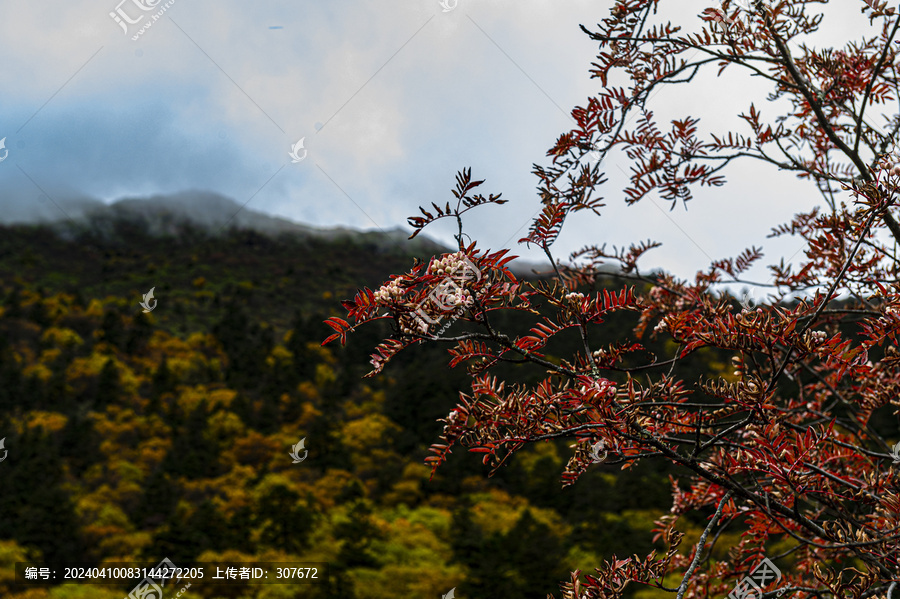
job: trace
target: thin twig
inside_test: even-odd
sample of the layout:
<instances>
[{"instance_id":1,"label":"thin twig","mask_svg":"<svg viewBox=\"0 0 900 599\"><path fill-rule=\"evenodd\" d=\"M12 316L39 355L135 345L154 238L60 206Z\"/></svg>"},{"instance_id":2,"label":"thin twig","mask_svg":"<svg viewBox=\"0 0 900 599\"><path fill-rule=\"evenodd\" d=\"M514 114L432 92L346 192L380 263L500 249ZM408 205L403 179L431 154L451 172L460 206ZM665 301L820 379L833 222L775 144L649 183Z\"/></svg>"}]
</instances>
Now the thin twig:
<instances>
[{"instance_id":1,"label":"thin twig","mask_svg":"<svg viewBox=\"0 0 900 599\"><path fill-rule=\"evenodd\" d=\"M721 515L725 504L731 497L733 491L728 491L721 500L718 507L709 524L703 532L697 544L693 560L684 577L679 587L676 599L682 599L685 592L686 592L689 580L693 572L699 564L700 556L706 541L706 539L710 531L715 525Z\"/></svg>"}]
</instances>

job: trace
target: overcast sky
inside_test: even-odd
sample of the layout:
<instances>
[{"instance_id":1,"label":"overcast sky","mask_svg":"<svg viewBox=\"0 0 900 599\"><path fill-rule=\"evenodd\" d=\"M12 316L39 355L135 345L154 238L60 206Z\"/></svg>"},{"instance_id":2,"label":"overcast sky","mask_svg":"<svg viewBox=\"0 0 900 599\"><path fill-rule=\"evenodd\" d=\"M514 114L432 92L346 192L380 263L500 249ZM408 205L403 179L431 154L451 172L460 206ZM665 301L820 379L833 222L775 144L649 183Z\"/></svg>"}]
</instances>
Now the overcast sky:
<instances>
[{"instance_id":1,"label":"overcast sky","mask_svg":"<svg viewBox=\"0 0 900 599\"><path fill-rule=\"evenodd\" d=\"M0 1L0 77L0 133L10 154L0 165L1 206L34 204L44 190L56 197L80 194L105 201L199 188L227 195L247 208L314 225L382 229L403 225L419 204L449 201L457 170L471 166L485 193L503 193L509 204L472 212L466 227L482 248L510 247L533 261L542 256L517 244L539 207L531 163L547 164L546 151L573 123L567 113L601 88L587 73L598 46L579 30L580 22L591 28L609 13L612 0L448 0L446 13L438 0L254 0L172 0L162 16L134 40L151 17L138 4L165 6L167 0L53 0L38 2ZM765 245L767 264L792 255L800 247L797 239L774 245L764 239L771 227L820 202L813 186L765 166L746 162L727 172L729 185L700 193L688 207L673 210L656 196L627 208L621 194L628 163L605 165L610 181L601 192L607 204L601 217L587 216L571 221L554 249L560 258L589 243L620 245L651 238L664 243L645 262L689 277L715 259L736 255L751 244ZM736 71L717 78L712 70L689 88L662 90L649 103L659 118L701 117L701 131L747 130L736 117L754 101L761 108L767 87ZM870 32L856 0L843 0L827 17L820 39L839 44ZM697 15L711 3L703 0L674 0L664 16L692 31L703 25ZM288 151L303 137L305 160L292 164ZM428 229L427 234L452 244L450 226ZM120 25L109 13L139 22Z\"/></svg>"}]
</instances>

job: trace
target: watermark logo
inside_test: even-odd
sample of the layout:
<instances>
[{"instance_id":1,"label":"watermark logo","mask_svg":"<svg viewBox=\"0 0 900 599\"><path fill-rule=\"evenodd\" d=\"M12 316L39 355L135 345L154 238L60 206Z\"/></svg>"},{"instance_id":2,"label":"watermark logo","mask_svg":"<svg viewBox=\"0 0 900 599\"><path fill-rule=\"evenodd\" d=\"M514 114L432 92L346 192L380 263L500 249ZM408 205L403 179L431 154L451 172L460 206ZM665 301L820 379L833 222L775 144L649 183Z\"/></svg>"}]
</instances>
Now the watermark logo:
<instances>
[{"instance_id":1,"label":"watermark logo","mask_svg":"<svg viewBox=\"0 0 900 599\"><path fill-rule=\"evenodd\" d=\"M762 599L764 594L762 589L772 582L778 583L782 577L781 571L768 558L764 558L751 573L736 584L734 590L728 595L729 599ZM775 597L780 597L786 590L786 588L780 590Z\"/></svg>"},{"instance_id":2,"label":"watermark logo","mask_svg":"<svg viewBox=\"0 0 900 599\"><path fill-rule=\"evenodd\" d=\"M132 19L122 7L128 0L122 0L116 7L114 11L109 13L109 16L114 19L115 22L122 27L123 31L127 36L128 33L128 25L138 24L144 17L144 15L139 15L136 19Z\"/></svg>"},{"instance_id":3,"label":"watermark logo","mask_svg":"<svg viewBox=\"0 0 900 599\"><path fill-rule=\"evenodd\" d=\"M373 295L380 305L394 305L403 301L404 311L396 316L400 334L428 336L433 338L442 334L469 308L475 304L475 289L465 287L467 283L480 281L483 275L476 265L470 260L463 250L450 254L446 254L441 259L433 258L429 264L426 273L430 281L437 281L411 310L405 309L413 302L404 302L404 296L409 289L402 277L396 277L379 288ZM439 324L448 314L452 318L438 331L432 332L429 327ZM424 342L424 338L418 341Z\"/></svg>"},{"instance_id":4,"label":"watermark logo","mask_svg":"<svg viewBox=\"0 0 900 599\"><path fill-rule=\"evenodd\" d=\"M133 18L123 7L129 0L121 0L114 10L108 14L123 30L123 32L128 36L130 25L137 25L141 23L147 15L151 19L141 24L137 34L132 37L132 40L136 40L164 14L173 3L174 5L175 0L169 0L163 5L153 14L147 14L135 13L137 18ZM130 0L130 1L138 10L148 13L155 11L163 0Z\"/></svg>"},{"instance_id":5,"label":"watermark logo","mask_svg":"<svg viewBox=\"0 0 900 599\"><path fill-rule=\"evenodd\" d=\"M305 137L303 137L292 146L291 151L289 155L292 159L292 163L298 163L306 158L308 151L303 147ZM303 152L302 156L298 155L300 150L304 151Z\"/></svg>"},{"instance_id":6,"label":"watermark logo","mask_svg":"<svg viewBox=\"0 0 900 599\"><path fill-rule=\"evenodd\" d=\"M591 449L591 453L592 463L600 463L606 460L608 456L608 452L605 446L605 441L602 439L592 445ZM600 453L602 450L602 456Z\"/></svg>"},{"instance_id":7,"label":"watermark logo","mask_svg":"<svg viewBox=\"0 0 900 599\"><path fill-rule=\"evenodd\" d=\"M153 294L155 287L148 292L148 293L143 295L143 301L139 304L144 308L143 312L148 313L155 309L157 302L154 298ZM152 299L154 305L150 306L149 303Z\"/></svg>"},{"instance_id":8,"label":"watermark logo","mask_svg":"<svg viewBox=\"0 0 900 599\"><path fill-rule=\"evenodd\" d=\"M889 178L892 177L900 177L900 150L895 143L889 152L885 154L882 160L883 167L882 171L883 175ZM894 183L897 182L895 178Z\"/></svg>"},{"instance_id":9,"label":"watermark logo","mask_svg":"<svg viewBox=\"0 0 900 599\"><path fill-rule=\"evenodd\" d=\"M0 462L4 461L6 459L8 452L8 450L6 450L4 445L5 441L5 437L1 439L0 440L0 449L4 450L3 451L3 455L1 459L0 457Z\"/></svg>"},{"instance_id":10,"label":"watermark logo","mask_svg":"<svg viewBox=\"0 0 900 599\"><path fill-rule=\"evenodd\" d=\"M0 162L4 161L8 156L9 155L9 151L5 146L6 137L5 137L1 139L0 140L0 150L2 150L2 155L0 155Z\"/></svg>"},{"instance_id":11,"label":"watermark logo","mask_svg":"<svg viewBox=\"0 0 900 599\"><path fill-rule=\"evenodd\" d=\"M458 0L440 0L440 5L443 9L442 12L446 13L451 11L455 9L458 4Z\"/></svg>"},{"instance_id":12,"label":"watermark logo","mask_svg":"<svg viewBox=\"0 0 900 599\"><path fill-rule=\"evenodd\" d=\"M893 592L898 583L896 581L892 582L889 588L887 596L887 599L892 599Z\"/></svg>"},{"instance_id":13,"label":"watermark logo","mask_svg":"<svg viewBox=\"0 0 900 599\"><path fill-rule=\"evenodd\" d=\"M739 29L743 30L743 24L739 21L733 21L721 7L714 7L712 8L706 9L706 12L711 15L711 20L716 23L720 24L724 24L724 28L728 28L730 25L737 24Z\"/></svg>"},{"instance_id":14,"label":"watermark logo","mask_svg":"<svg viewBox=\"0 0 900 599\"><path fill-rule=\"evenodd\" d=\"M446 594L442 595L442 599L454 599L455 597L455 587L454 587Z\"/></svg>"},{"instance_id":15,"label":"watermark logo","mask_svg":"<svg viewBox=\"0 0 900 599\"><path fill-rule=\"evenodd\" d=\"M736 18L729 17L724 7L724 2L718 6L707 8L704 12L710 15L710 20L723 25L727 29L733 24L738 31L743 32L750 30L751 20L754 13L754 5L757 0L731 0L730 4L737 5L739 11L735 14ZM763 1L763 6L768 8L768 3Z\"/></svg>"},{"instance_id":16,"label":"watermark logo","mask_svg":"<svg viewBox=\"0 0 900 599\"><path fill-rule=\"evenodd\" d=\"M162 587L165 586L167 580L171 579L177 571L183 569L177 568L173 562L165 557L158 565L150 569L146 577L135 586L125 599L160 599L164 596ZM190 581L185 587L181 589L177 596L181 596L191 585ZM179 577L176 582L180 581L182 577Z\"/></svg>"},{"instance_id":17,"label":"watermark logo","mask_svg":"<svg viewBox=\"0 0 900 599\"><path fill-rule=\"evenodd\" d=\"M740 301L741 306L742 306L744 311L752 310L756 303L752 293L749 290L745 290Z\"/></svg>"},{"instance_id":18,"label":"watermark logo","mask_svg":"<svg viewBox=\"0 0 900 599\"><path fill-rule=\"evenodd\" d=\"M288 453L293 459L293 463L299 463L306 459L309 450L305 450L305 437L292 447L292 451ZM303 451L303 457L299 457L300 451Z\"/></svg>"},{"instance_id":19,"label":"watermark logo","mask_svg":"<svg viewBox=\"0 0 900 599\"><path fill-rule=\"evenodd\" d=\"M899 442L893 446L892 450L893 462L896 463L900 463L900 442ZM0 441L0 447L2 447L2 441Z\"/></svg>"},{"instance_id":20,"label":"watermark logo","mask_svg":"<svg viewBox=\"0 0 900 599\"><path fill-rule=\"evenodd\" d=\"M472 304L474 300L464 287L466 282L478 282L481 278L481 272L473 263L460 252L455 255L445 257L440 263L439 269L451 271L431 291L428 295L416 308L415 319L419 324L420 330L427 331L429 324L436 325L443 319L446 314L455 312ZM456 318L449 322L437 334L442 334Z\"/></svg>"}]
</instances>

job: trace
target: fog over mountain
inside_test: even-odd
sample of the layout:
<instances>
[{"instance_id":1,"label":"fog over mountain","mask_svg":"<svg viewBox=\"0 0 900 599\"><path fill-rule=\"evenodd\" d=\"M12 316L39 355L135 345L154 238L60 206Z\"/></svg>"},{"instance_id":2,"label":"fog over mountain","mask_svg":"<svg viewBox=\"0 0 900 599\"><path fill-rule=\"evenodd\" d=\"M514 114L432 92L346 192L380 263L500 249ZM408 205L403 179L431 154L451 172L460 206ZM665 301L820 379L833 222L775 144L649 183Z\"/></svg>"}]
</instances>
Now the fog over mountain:
<instances>
[{"instance_id":1,"label":"fog over mountain","mask_svg":"<svg viewBox=\"0 0 900 599\"><path fill-rule=\"evenodd\" d=\"M0 225L29 225L46 224L66 238L84 230L113 236L122 222L137 226L155 236L177 236L186 224L215 236L230 229L251 230L270 237L285 235L309 236L327 239L361 237L379 244L405 246L411 249L437 254L453 250L424 235L408 240L411 231L400 227L381 231L375 230L364 231L345 227L321 228L298 223L252 210L223 195L211 191L191 190L173 194L144 197L126 197L108 204L98 199L75 195L56 195L51 199L45 195L33 203L7 201L0 204ZM549 265L515 260L511 269L518 274L530 274L534 269L543 272L550 269Z\"/></svg>"}]
</instances>

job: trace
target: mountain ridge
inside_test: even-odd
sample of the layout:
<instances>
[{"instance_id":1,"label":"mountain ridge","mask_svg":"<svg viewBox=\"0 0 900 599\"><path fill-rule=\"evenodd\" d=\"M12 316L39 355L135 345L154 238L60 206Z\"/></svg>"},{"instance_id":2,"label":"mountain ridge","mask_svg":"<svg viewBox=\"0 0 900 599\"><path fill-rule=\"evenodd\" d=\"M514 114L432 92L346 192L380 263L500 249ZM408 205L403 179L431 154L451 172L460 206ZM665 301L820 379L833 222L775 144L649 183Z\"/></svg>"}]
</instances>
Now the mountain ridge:
<instances>
[{"instance_id":1,"label":"mountain ridge","mask_svg":"<svg viewBox=\"0 0 900 599\"><path fill-rule=\"evenodd\" d=\"M109 204L94 198L72 197L48 205L46 196L42 201L43 207L30 213L10 214L6 211L0 214L0 224L11 226L46 225L65 239L73 239L84 233L90 233L108 239L119 237L128 225L138 228L153 237L177 237L189 226L214 236L225 233L230 229L248 230L276 239L283 235L334 241L348 238L374 243L379 247L398 246L414 252L437 254L450 252L454 250L425 235L419 235L414 239L408 240L410 232L400 226L385 230L362 230L339 226L326 228L309 225L255 211L227 196L211 191L188 190L169 194L157 194L149 196L125 196ZM533 263L518 259L511 263L510 269L518 275L531 275L535 270L546 271L551 268L549 264Z\"/></svg>"}]
</instances>

